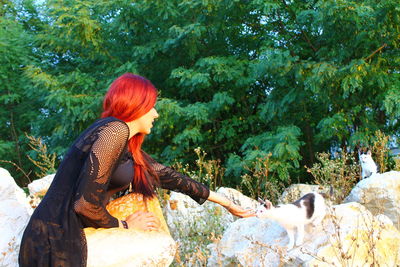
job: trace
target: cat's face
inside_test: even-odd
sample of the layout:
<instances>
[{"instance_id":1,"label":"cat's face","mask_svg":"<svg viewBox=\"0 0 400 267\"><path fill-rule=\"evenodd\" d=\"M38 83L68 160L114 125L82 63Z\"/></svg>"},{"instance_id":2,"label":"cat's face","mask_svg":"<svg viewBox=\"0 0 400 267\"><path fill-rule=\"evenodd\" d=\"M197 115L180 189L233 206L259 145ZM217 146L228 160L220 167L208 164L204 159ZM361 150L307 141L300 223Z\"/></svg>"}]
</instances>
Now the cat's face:
<instances>
[{"instance_id":1,"label":"cat's face","mask_svg":"<svg viewBox=\"0 0 400 267\"><path fill-rule=\"evenodd\" d=\"M256 210L256 216L259 218L265 218L268 210L262 205L260 205Z\"/></svg>"},{"instance_id":2,"label":"cat's face","mask_svg":"<svg viewBox=\"0 0 400 267\"><path fill-rule=\"evenodd\" d=\"M259 201L260 204L256 210L256 216L259 218L266 218L267 216L268 211L273 208L272 204L271 202L267 200L265 201Z\"/></svg>"},{"instance_id":3,"label":"cat's face","mask_svg":"<svg viewBox=\"0 0 400 267\"><path fill-rule=\"evenodd\" d=\"M371 159L371 151L369 150L366 152L360 152L359 155L360 162L365 163L370 159Z\"/></svg>"}]
</instances>

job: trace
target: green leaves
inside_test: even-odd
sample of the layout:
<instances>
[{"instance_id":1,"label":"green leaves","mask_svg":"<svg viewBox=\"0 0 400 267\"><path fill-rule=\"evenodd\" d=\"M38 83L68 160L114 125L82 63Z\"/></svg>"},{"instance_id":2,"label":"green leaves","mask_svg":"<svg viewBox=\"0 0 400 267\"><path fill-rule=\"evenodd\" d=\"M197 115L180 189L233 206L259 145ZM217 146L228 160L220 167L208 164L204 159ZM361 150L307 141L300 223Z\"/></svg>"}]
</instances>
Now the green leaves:
<instances>
[{"instance_id":1,"label":"green leaves","mask_svg":"<svg viewBox=\"0 0 400 267\"><path fill-rule=\"evenodd\" d=\"M110 83L124 72L134 72L151 80L160 91L157 107L160 117L144 145L146 150L163 162L172 163L176 160L186 163L195 160L194 148L200 146L211 159L220 159L233 177L233 186L240 184L241 174L258 158L270 155L271 179L307 179L301 165L313 165L316 152L328 151L331 147L354 146L379 129L388 134L398 135L400 109L398 108L400 55L400 12L397 0L336 1L332 0L320 1L206 1L202 0L166 1L95 1L91 0L61 1L48 0L40 4L33 1L6 2L0 10L4 16L0 17L0 96L1 140L8 148L13 145L10 159L32 168L23 158L29 152L23 132L36 137L42 137L51 153L56 152L59 158L81 131L100 116L102 98ZM9 156L0 151L1 158ZM11 124L15 133L8 128Z\"/></svg>"},{"instance_id":2,"label":"green leaves","mask_svg":"<svg viewBox=\"0 0 400 267\"><path fill-rule=\"evenodd\" d=\"M239 164L240 158L236 155L231 155L229 161L232 166L227 169L227 173L239 173L244 172L246 166L251 166L251 162L256 162L257 160L271 155L269 166L269 171L273 173L272 176L282 181L287 181L289 178L290 169L299 168L299 162L302 158L299 152L300 147L305 143L299 140L301 133L300 129L295 126L284 126L279 128L273 132L267 132L247 139L241 148L244 155L243 160L243 164Z\"/></svg>"}]
</instances>

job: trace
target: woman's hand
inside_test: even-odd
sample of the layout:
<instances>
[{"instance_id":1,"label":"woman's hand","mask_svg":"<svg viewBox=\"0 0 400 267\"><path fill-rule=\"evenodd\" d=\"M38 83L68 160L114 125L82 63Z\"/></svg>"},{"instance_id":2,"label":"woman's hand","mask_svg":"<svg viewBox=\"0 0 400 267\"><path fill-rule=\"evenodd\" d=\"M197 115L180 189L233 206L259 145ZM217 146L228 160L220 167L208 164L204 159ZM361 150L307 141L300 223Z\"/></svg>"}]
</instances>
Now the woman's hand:
<instances>
[{"instance_id":1,"label":"woman's hand","mask_svg":"<svg viewBox=\"0 0 400 267\"><path fill-rule=\"evenodd\" d=\"M230 200L224 196L220 194L213 191L210 191L210 193L208 199L209 200L213 202L217 203L225 208L232 214L239 217L243 218L248 217L252 217L256 216L255 212L251 209L244 209L241 207L235 204Z\"/></svg>"},{"instance_id":2,"label":"woman's hand","mask_svg":"<svg viewBox=\"0 0 400 267\"><path fill-rule=\"evenodd\" d=\"M160 220L152 213L150 212L138 211L126 217L126 221L128 225L128 228L132 228L147 231L155 231L159 230L160 226Z\"/></svg>"},{"instance_id":3,"label":"woman's hand","mask_svg":"<svg viewBox=\"0 0 400 267\"><path fill-rule=\"evenodd\" d=\"M249 217L253 217L256 216L254 210L250 209L244 209L241 207L237 205L232 202L229 202L231 203L227 206L224 206L230 213L236 216L243 218Z\"/></svg>"}]
</instances>

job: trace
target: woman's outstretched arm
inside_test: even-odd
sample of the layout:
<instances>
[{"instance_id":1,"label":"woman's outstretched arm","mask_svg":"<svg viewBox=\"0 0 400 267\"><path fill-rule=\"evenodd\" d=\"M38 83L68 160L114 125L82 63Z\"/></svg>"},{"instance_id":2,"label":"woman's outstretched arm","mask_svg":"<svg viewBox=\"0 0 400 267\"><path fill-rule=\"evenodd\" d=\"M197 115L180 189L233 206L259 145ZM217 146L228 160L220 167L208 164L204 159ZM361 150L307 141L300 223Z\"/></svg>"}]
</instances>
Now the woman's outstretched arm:
<instances>
[{"instance_id":1,"label":"woman's outstretched arm","mask_svg":"<svg viewBox=\"0 0 400 267\"><path fill-rule=\"evenodd\" d=\"M223 195L210 190L210 192L209 196L207 200L214 202L222 206L227 209L230 213L236 216L244 218L247 217L251 217L255 216L255 214L253 210L249 209L244 209L241 207L237 205Z\"/></svg>"}]
</instances>

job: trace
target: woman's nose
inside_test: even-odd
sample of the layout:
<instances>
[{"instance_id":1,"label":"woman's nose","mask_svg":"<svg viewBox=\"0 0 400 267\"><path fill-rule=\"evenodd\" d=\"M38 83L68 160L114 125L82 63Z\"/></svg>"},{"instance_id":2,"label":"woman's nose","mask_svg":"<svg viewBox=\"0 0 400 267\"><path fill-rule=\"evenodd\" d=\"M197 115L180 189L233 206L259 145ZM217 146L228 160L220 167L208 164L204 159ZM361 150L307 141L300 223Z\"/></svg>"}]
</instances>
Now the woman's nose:
<instances>
[{"instance_id":1,"label":"woman's nose","mask_svg":"<svg viewBox=\"0 0 400 267\"><path fill-rule=\"evenodd\" d=\"M154 118L158 118L159 116L159 115L156 109L154 109Z\"/></svg>"}]
</instances>

